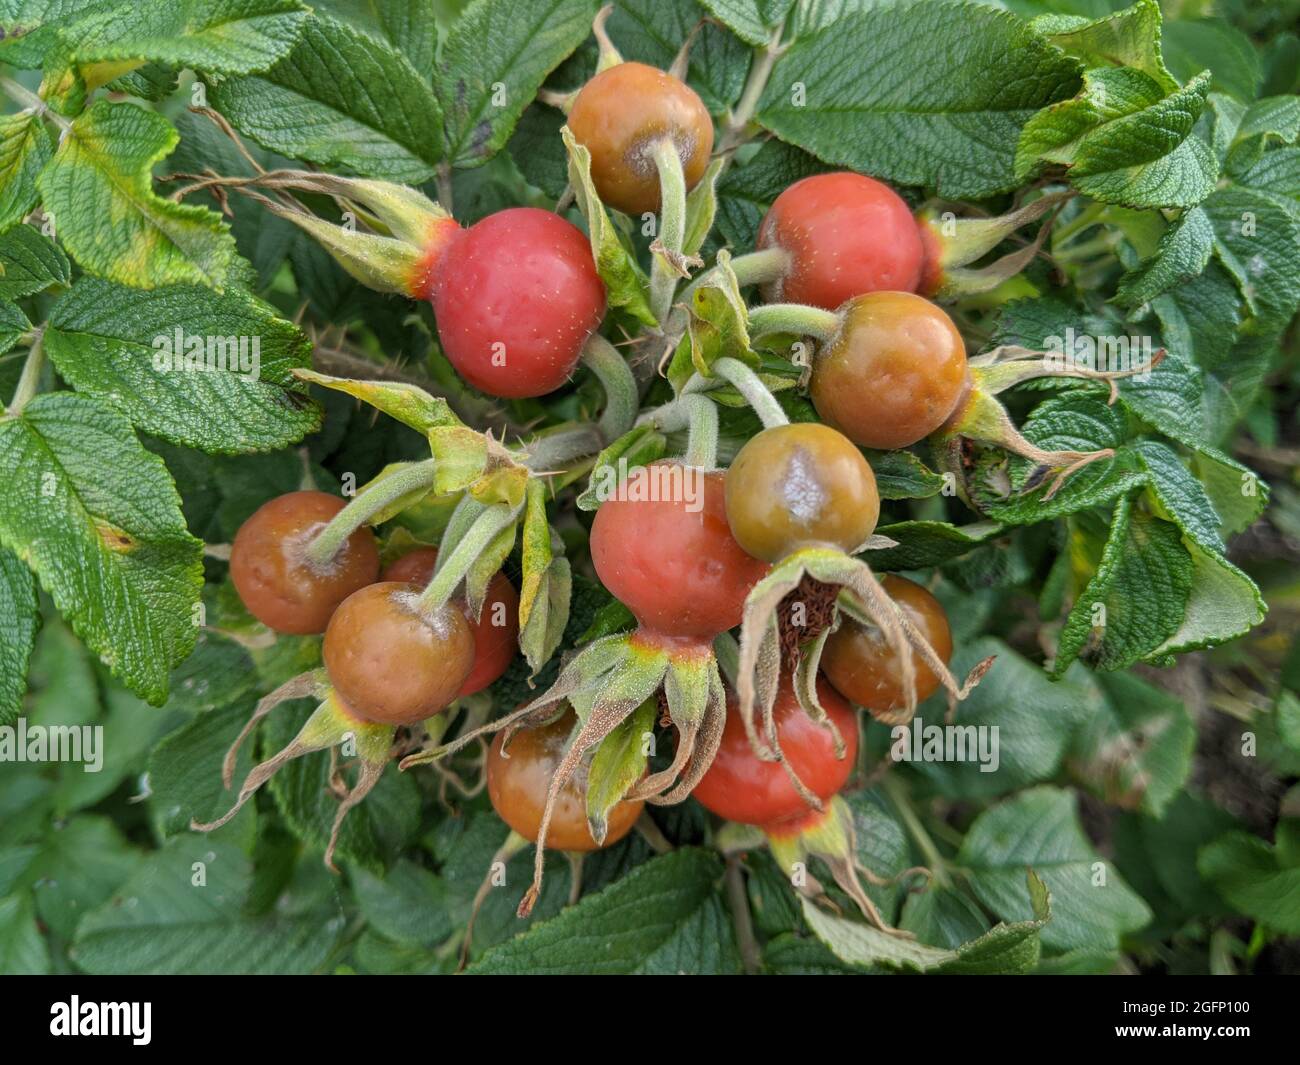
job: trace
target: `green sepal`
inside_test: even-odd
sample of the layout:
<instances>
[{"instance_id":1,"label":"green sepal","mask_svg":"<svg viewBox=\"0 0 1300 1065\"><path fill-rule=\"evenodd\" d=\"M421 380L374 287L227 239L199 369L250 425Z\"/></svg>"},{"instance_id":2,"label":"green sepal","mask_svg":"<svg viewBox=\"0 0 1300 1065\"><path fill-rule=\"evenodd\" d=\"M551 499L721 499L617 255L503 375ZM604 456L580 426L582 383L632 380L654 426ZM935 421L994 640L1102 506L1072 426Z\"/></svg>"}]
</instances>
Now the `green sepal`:
<instances>
[{"instance_id":1,"label":"green sepal","mask_svg":"<svg viewBox=\"0 0 1300 1065\"><path fill-rule=\"evenodd\" d=\"M432 428L427 434L432 455L438 462L434 489L439 495L464 489L475 499L483 504L505 503L513 507L522 507L530 475L528 469L516 461L515 457L491 436L458 424Z\"/></svg>"},{"instance_id":2,"label":"green sepal","mask_svg":"<svg viewBox=\"0 0 1300 1065\"><path fill-rule=\"evenodd\" d=\"M350 395L424 434L440 428L462 426L461 422L451 410L445 399L433 396L416 385L396 382L356 380L331 376L307 369L294 369L294 376L302 380Z\"/></svg>"},{"instance_id":3,"label":"green sepal","mask_svg":"<svg viewBox=\"0 0 1300 1065\"><path fill-rule=\"evenodd\" d=\"M608 813L621 801L644 774L648 763L647 736L652 740L658 700L647 699L602 741L594 754L589 768L586 798L588 824L593 838L599 844L603 844L608 828Z\"/></svg>"},{"instance_id":4,"label":"green sepal","mask_svg":"<svg viewBox=\"0 0 1300 1065\"><path fill-rule=\"evenodd\" d=\"M677 345L667 371L668 379L678 393L696 372L707 378L712 376L712 364L722 357L735 358L754 370L760 367L762 359L752 350L748 324L748 311L741 296L738 281L730 265L730 255L725 249L718 252L716 266L694 291L688 306L686 331Z\"/></svg>"},{"instance_id":5,"label":"green sepal","mask_svg":"<svg viewBox=\"0 0 1300 1065\"><path fill-rule=\"evenodd\" d=\"M544 666L559 646L569 615L572 587L571 565L563 555L563 542L549 525L546 512L546 484L538 478L527 483L522 534L522 578L519 609L520 645L534 676Z\"/></svg>"},{"instance_id":6,"label":"green sepal","mask_svg":"<svg viewBox=\"0 0 1300 1065\"><path fill-rule=\"evenodd\" d=\"M568 172L578 205L587 223L590 242L598 273L606 287L609 307L622 307L644 325L653 327L658 324L648 300L648 280L614 227L600 199L591 176L591 154L587 148L578 143L567 125L560 130L569 157Z\"/></svg>"},{"instance_id":7,"label":"green sepal","mask_svg":"<svg viewBox=\"0 0 1300 1065\"><path fill-rule=\"evenodd\" d=\"M603 501L611 497L626 474L637 467L646 465L662 457L666 453L667 442L665 436L648 423L634 427L613 441L597 455L586 487L576 500L579 510L596 511Z\"/></svg>"}]
</instances>

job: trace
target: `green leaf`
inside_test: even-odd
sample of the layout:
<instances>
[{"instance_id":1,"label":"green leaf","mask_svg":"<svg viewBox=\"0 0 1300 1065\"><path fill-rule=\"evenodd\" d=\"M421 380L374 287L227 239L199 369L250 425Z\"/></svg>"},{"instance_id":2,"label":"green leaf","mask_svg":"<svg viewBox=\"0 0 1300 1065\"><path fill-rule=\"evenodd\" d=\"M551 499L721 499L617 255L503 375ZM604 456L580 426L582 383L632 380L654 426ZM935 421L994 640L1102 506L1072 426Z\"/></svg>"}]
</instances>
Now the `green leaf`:
<instances>
[{"instance_id":1,"label":"green leaf","mask_svg":"<svg viewBox=\"0 0 1300 1065\"><path fill-rule=\"evenodd\" d=\"M171 0L166 6L114 4L60 25L55 53L44 56L47 76L66 67L84 68L103 63L110 68L125 61L149 61L216 74L242 74L267 68L291 49L308 14L298 0ZM87 78L93 84L103 80Z\"/></svg>"},{"instance_id":2,"label":"green leaf","mask_svg":"<svg viewBox=\"0 0 1300 1065\"><path fill-rule=\"evenodd\" d=\"M42 118L32 109L0 117L0 231L18 223L36 205L39 196L35 179L51 157L53 150L52 138Z\"/></svg>"},{"instance_id":3,"label":"green leaf","mask_svg":"<svg viewBox=\"0 0 1300 1065\"><path fill-rule=\"evenodd\" d=\"M151 752L148 762L149 800L156 822L163 837L188 833L192 821L209 822L223 815L234 803L235 795L224 787L222 780L222 764L228 750L238 736L254 709L253 700L245 699L233 704L200 714L187 724L164 737ZM233 780L242 782L252 764L252 744L244 744L235 763Z\"/></svg>"},{"instance_id":4,"label":"green leaf","mask_svg":"<svg viewBox=\"0 0 1300 1065\"><path fill-rule=\"evenodd\" d=\"M1184 80L1207 68L1213 72L1215 89L1247 102L1255 98L1262 73L1258 51L1246 35L1222 19L1203 18L1199 19L1174 19L1166 24L1163 31L1163 52L1166 63L1175 77Z\"/></svg>"},{"instance_id":5,"label":"green leaf","mask_svg":"<svg viewBox=\"0 0 1300 1065\"><path fill-rule=\"evenodd\" d=\"M620 723L599 745L589 765L586 795L587 815L594 837L603 840L609 813L645 773L648 760L645 739L653 734L658 708L657 700L651 699L643 703Z\"/></svg>"},{"instance_id":6,"label":"green leaf","mask_svg":"<svg viewBox=\"0 0 1300 1065\"><path fill-rule=\"evenodd\" d=\"M597 894L587 896L557 916L490 950L467 971L476 974L678 974L736 973L741 967L730 919L717 887L722 875L722 861L710 851L686 847L643 863Z\"/></svg>"},{"instance_id":7,"label":"green leaf","mask_svg":"<svg viewBox=\"0 0 1300 1065\"><path fill-rule=\"evenodd\" d=\"M28 892L0 897L0 971L10 975L46 975L50 970L50 961L47 943L38 927L34 902Z\"/></svg>"},{"instance_id":8,"label":"green leaf","mask_svg":"<svg viewBox=\"0 0 1300 1065\"><path fill-rule=\"evenodd\" d=\"M1300 866L1283 864L1281 847L1271 847L1263 840L1243 832L1235 832L1222 837L1201 850L1197 862L1199 871L1234 908L1281 935L1300 935Z\"/></svg>"},{"instance_id":9,"label":"green leaf","mask_svg":"<svg viewBox=\"0 0 1300 1065\"><path fill-rule=\"evenodd\" d=\"M1150 475L1149 489L1159 507L1158 513L1176 524L1184 534L1208 550L1224 553L1225 547L1220 532L1221 522L1204 487L1183 464L1176 452L1162 443L1144 440L1137 443L1136 451Z\"/></svg>"},{"instance_id":10,"label":"green leaf","mask_svg":"<svg viewBox=\"0 0 1300 1065\"><path fill-rule=\"evenodd\" d=\"M299 369L295 375L298 379L348 394L426 435L433 429L459 427L462 423L452 412L446 400L432 395L415 385L400 382L368 381L334 377L306 369Z\"/></svg>"},{"instance_id":11,"label":"green leaf","mask_svg":"<svg viewBox=\"0 0 1300 1065\"><path fill-rule=\"evenodd\" d=\"M0 299L21 299L43 291L53 286L65 286L71 283L71 267L67 258L57 246L31 226L19 225L0 236Z\"/></svg>"},{"instance_id":12,"label":"green leaf","mask_svg":"<svg viewBox=\"0 0 1300 1065\"><path fill-rule=\"evenodd\" d=\"M157 705L167 697L169 670L193 649L197 630L194 612L202 582L201 543L188 534L173 484L161 459L142 448L123 416L89 397L57 392L36 397L19 416L0 419L0 462L11 471L11 489L0 497L0 542L29 564L79 636L135 691Z\"/></svg>"},{"instance_id":13,"label":"green leaf","mask_svg":"<svg viewBox=\"0 0 1300 1065\"><path fill-rule=\"evenodd\" d=\"M867 456L876 480L877 489L881 499L927 498L935 495L941 491L945 483L944 477L930 469L911 451L868 451Z\"/></svg>"},{"instance_id":14,"label":"green leaf","mask_svg":"<svg viewBox=\"0 0 1300 1065\"><path fill-rule=\"evenodd\" d=\"M876 534L896 541L898 546L868 552L867 559L874 568L885 570L901 570L923 568L940 564L965 554L1002 532L1003 526L997 522L985 521L963 526L956 526L944 521L910 520L877 527Z\"/></svg>"},{"instance_id":15,"label":"green leaf","mask_svg":"<svg viewBox=\"0 0 1300 1065\"><path fill-rule=\"evenodd\" d=\"M771 36L773 28L781 23L794 5L794 0L701 0L703 6L722 23L745 42L756 47L766 44Z\"/></svg>"},{"instance_id":16,"label":"green leaf","mask_svg":"<svg viewBox=\"0 0 1300 1065\"><path fill-rule=\"evenodd\" d=\"M163 116L132 105L100 101L73 122L52 160L37 180L48 213L52 213L61 240L83 268L100 276L144 289L175 283L200 283L222 289L237 257L228 226L208 208L173 203L156 195L151 188L151 168L174 149L179 135Z\"/></svg>"},{"instance_id":17,"label":"green leaf","mask_svg":"<svg viewBox=\"0 0 1300 1065\"><path fill-rule=\"evenodd\" d=\"M1079 66L1014 16L974 3L933 2L919 5L874 7L846 15L824 29L797 40L776 65L758 110L757 120L770 131L826 160L900 183L936 187L947 197L983 197L1015 187L1014 146L1026 121L1042 107L1075 92ZM943 62L935 62L935 41L945 41Z\"/></svg>"},{"instance_id":18,"label":"green leaf","mask_svg":"<svg viewBox=\"0 0 1300 1065\"><path fill-rule=\"evenodd\" d=\"M1076 779L1097 793L1109 805L1139 810L1156 818L1162 817L1171 802L1184 789L1190 770L1197 735L1191 716L1181 700L1131 674L1123 672L1098 675L1097 680L1106 694L1105 709L1088 716L1071 743L1069 762Z\"/></svg>"},{"instance_id":19,"label":"green leaf","mask_svg":"<svg viewBox=\"0 0 1300 1065\"><path fill-rule=\"evenodd\" d=\"M1300 222L1265 195L1243 188L1226 188L1214 192L1203 205L1215 233L1217 256L1235 280L1264 329L1280 329L1293 317L1300 302Z\"/></svg>"},{"instance_id":20,"label":"green leaf","mask_svg":"<svg viewBox=\"0 0 1300 1065\"><path fill-rule=\"evenodd\" d=\"M291 52L263 74L226 79L210 87L212 106L223 113L237 129L267 148L333 170L341 169L371 177L409 183L419 183L433 177L435 164L442 160L441 109L430 85L402 55L375 37L327 17L312 16Z\"/></svg>"},{"instance_id":21,"label":"green leaf","mask_svg":"<svg viewBox=\"0 0 1300 1065\"><path fill-rule=\"evenodd\" d=\"M21 714L23 697L26 691L28 667L40 620L35 582L30 570L9 550L0 549L0 725L9 725Z\"/></svg>"},{"instance_id":22,"label":"green leaf","mask_svg":"<svg viewBox=\"0 0 1300 1065\"><path fill-rule=\"evenodd\" d=\"M254 879L250 859L235 846L218 838L187 835L174 839L154 855L101 907L86 915L78 929L72 955L78 966L87 972L124 975L138 973L166 974L199 973L282 974L314 972L325 962L344 924L331 893L317 892L296 896L291 892L266 916L248 917L243 908Z\"/></svg>"},{"instance_id":23,"label":"green leaf","mask_svg":"<svg viewBox=\"0 0 1300 1065\"><path fill-rule=\"evenodd\" d=\"M31 887L41 921L60 937L70 940L85 913L104 902L134 871L139 863L138 854L128 843L114 823L107 818L88 814L53 824L34 858L24 871L21 881Z\"/></svg>"},{"instance_id":24,"label":"green leaf","mask_svg":"<svg viewBox=\"0 0 1300 1065\"><path fill-rule=\"evenodd\" d=\"M120 0L3 0L0 4L0 61L24 69L38 69L43 65L49 51L60 43L60 31L80 19L112 11L127 6Z\"/></svg>"},{"instance_id":25,"label":"green leaf","mask_svg":"<svg viewBox=\"0 0 1300 1065\"><path fill-rule=\"evenodd\" d=\"M941 795L956 799L978 799L1003 795L1022 787L1051 779L1058 772L1076 725L1094 712L1099 700L1081 672L1071 673L1064 681L1052 682L1038 664L1032 663L999 639L983 638L958 648L951 667L959 678L990 654L997 658L978 687L961 703L957 738L961 740L960 761L922 760L911 764ZM914 747L927 752L927 730L944 724L942 708L936 703L926 703L917 714L923 725L918 735L913 724L905 732L890 730L894 758L911 753ZM994 738L991 744L981 744L980 735Z\"/></svg>"},{"instance_id":26,"label":"green leaf","mask_svg":"<svg viewBox=\"0 0 1300 1065\"><path fill-rule=\"evenodd\" d=\"M1202 272L1214 247L1214 231L1203 209L1196 207L1184 213L1164 234L1152 255L1121 278L1115 297L1115 301L1128 306L1136 306L1147 302Z\"/></svg>"},{"instance_id":27,"label":"green leaf","mask_svg":"<svg viewBox=\"0 0 1300 1065\"><path fill-rule=\"evenodd\" d=\"M588 486L576 499L577 508L586 511L596 511L618 484L620 478L639 466L646 465L662 457L666 450L666 438L651 425L644 424L633 428L611 443L598 454L592 466Z\"/></svg>"},{"instance_id":28,"label":"green leaf","mask_svg":"<svg viewBox=\"0 0 1300 1065\"><path fill-rule=\"evenodd\" d=\"M431 947L445 940L454 931L448 908L446 881L408 860L401 859L381 878L364 869L355 869L352 879L360 909L372 928L390 940L400 944Z\"/></svg>"},{"instance_id":29,"label":"green leaf","mask_svg":"<svg viewBox=\"0 0 1300 1065\"><path fill-rule=\"evenodd\" d=\"M954 950L934 947L888 935L868 925L827 914L807 898L802 900L804 918L814 933L841 960L857 966L885 966L892 969L959 974L1023 973L1034 970L1040 957L1040 934L1052 918L1051 897L1042 880L1031 870L1027 875L1027 890L1032 901L1033 917L1010 924L1001 923L979 937Z\"/></svg>"},{"instance_id":30,"label":"green leaf","mask_svg":"<svg viewBox=\"0 0 1300 1065\"><path fill-rule=\"evenodd\" d=\"M560 133L568 154L568 179L587 224L589 239L597 271L605 285L607 302L610 306L626 308L639 321L647 325L656 325L648 300L648 279L612 223L600 199L591 176L591 153L586 147L577 143L566 125Z\"/></svg>"},{"instance_id":31,"label":"green leaf","mask_svg":"<svg viewBox=\"0 0 1300 1065\"><path fill-rule=\"evenodd\" d=\"M359 4L354 0L317 0L312 5L313 10L339 20L348 21L352 26L377 37L403 54L426 80L431 80L438 35L436 6L424 0L367 0Z\"/></svg>"},{"instance_id":32,"label":"green leaf","mask_svg":"<svg viewBox=\"0 0 1300 1065\"><path fill-rule=\"evenodd\" d=\"M1096 854L1078 822L1075 798L1070 792L1050 787L1032 788L981 813L972 824L957 855L956 863L969 870L968 882L981 902L1006 921L1024 920L1035 912L1032 897L1025 889L1023 877L1027 866L1039 875L1052 894L1052 920L1042 931L1043 945L1059 952L1074 949L1117 949L1122 934L1141 928L1153 918L1150 910L1122 879L1114 867Z\"/></svg>"},{"instance_id":33,"label":"green leaf","mask_svg":"<svg viewBox=\"0 0 1300 1065\"><path fill-rule=\"evenodd\" d=\"M1259 589L1248 575L1219 554L1204 550L1194 542L1185 541L1193 563L1191 590L1182 624L1152 655L1156 658L1201 649L1226 642L1244 634L1264 619L1267 608Z\"/></svg>"},{"instance_id":34,"label":"green leaf","mask_svg":"<svg viewBox=\"0 0 1300 1065\"><path fill-rule=\"evenodd\" d=\"M1078 595L1059 638L1053 673L1057 677L1090 645L1089 660L1099 670L1120 670L1153 653L1181 626L1191 591L1194 567L1177 526L1134 509L1129 497L1122 498L1112 517L1109 535L1095 572Z\"/></svg>"},{"instance_id":35,"label":"green leaf","mask_svg":"<svg viewBox=\"0 0 1300 1065\"><path fill-rule=\"evenodd\" d=\"M513 0L474 0L454 22L440 53L435 79L436 91L444 113L444 156L456 167L480 166L504 146L521 114L533 99L548 74L582 43L589 33L596 6L591 0L537 0L522 7Z\"/></svg>"},{"instance_id":36,"label":"green leaf","mask_svg":"<svg viewBox=\"0 0 1300 1065\"><path fill-rule=\"evenodd\" d=\"M1160 48L1162 18L1157 0L1140 0L1133 6L1091 21L1073 19L1067 16L1044 16L1033 23L1034 27L1061 49L1083 61L1087 66L1112 65L1136 69L1150 76L1168 92L1176 90L1179 84L1165 67Z\"/></svg>"},{"instance_id":37,"label":"green leaf","mask_svg":"<svg viewBox=\"0 0 1300 1065\"><path fill-rule=\"evenodd\" d=\"M222 294L202 286L170 286L140 293L94 278L83 278L54 306L45 335L46 350L61 376L78 391L94 395L119 408L137 428L176 443L216 453L263 451L286 446L319 427L321 410L303 395L292 370L310 365L312 343L300 329L277 316L269 305L234 288Z\"/></svg>"}]
</instances>

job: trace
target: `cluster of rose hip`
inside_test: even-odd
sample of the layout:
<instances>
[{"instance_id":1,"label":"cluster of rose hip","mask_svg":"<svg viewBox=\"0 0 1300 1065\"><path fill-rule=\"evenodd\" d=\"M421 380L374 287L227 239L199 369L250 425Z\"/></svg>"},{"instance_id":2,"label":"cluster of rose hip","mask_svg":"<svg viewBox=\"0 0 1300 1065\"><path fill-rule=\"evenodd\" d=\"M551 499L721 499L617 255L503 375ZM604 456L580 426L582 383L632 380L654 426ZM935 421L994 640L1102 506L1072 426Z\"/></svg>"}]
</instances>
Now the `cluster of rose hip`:
<instances>
[{"instance_id":1,"label":"cluster of rose hip","mask_svg":"<svg viewBox=\"0 0 1300 1065\"><path fill-rule=\"evenodd\" d=\"M745 280L758 283L766 303L749 311L750 336L795 333L817 341L807 388L822 422L789 424L777 416L743 446L727 470L701 469L702 504L630 489L600 506L590 530L590 552L596 575L638 620L619 653L664 656L663 684L673 700L673 671L712 657L715 640L744 622L760 634L771 614L753 606L762 589L796 587L803 576L839 581L861 598L858 611L829 625L803 698L788 674L765 696L742 676L694 720L670 771L626 793L596 839L589 826L580 756L601 738L588 728L603 695L585 691L580 725L562 686L507 718L525 727L498 732L487 761L488 790L498 812L520 836L576 852L610 844L629 832L645 801L679 801L688 793L725 819L763 827L772 839L803 832L844 785L856 761L858 726L850 701L888 719L952 681L945 666L953 650L946 615L929 591L899 576L867 584L848 567L873 535L880 509L874 474L861 448L896 449L914 445L956 418L971 392L964 340L947 314L917 291L934 292L939 282L935 238L891 188L867 176L840 172L808 177L785 189L758 230L762 269ZM464 601L426 595L438 553L421 547L381 569L375 536L329 494L296 491L268 502L241 527L230 554L231 578L249 612L280 633L324 633L324 670L340 709L359 724L415 727L499 678L516 652L518 596L499 572L476 619ZM494 397L543 396L566 383L606 312L606 293L585 233L554 212L512 207L463 229L448 217L433 221L406 291L432 301L442 350L467 383ZM671 144L688 189L702 178L712 150L713 126L701 99L678 78L629 61L604 68L572 99L567 126L591 157L591 177L604 205L634 216L660 208L661 184L654 154Z\"/></svg>"}]
</instances>

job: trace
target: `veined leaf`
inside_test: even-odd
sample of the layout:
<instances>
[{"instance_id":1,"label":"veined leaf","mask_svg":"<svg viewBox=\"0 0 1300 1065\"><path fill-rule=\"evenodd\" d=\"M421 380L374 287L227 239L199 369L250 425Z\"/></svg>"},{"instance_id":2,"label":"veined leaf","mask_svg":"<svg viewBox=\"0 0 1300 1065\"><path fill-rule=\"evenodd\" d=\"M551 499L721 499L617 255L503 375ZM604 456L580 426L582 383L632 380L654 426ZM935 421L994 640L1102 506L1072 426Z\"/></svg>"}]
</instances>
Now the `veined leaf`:
<instances>
[{"instance_id":1,"label":"veined leaf","mask_svg":"<svg viewBox=\"0 0 1300 1065\"><path fill-rule=\"evenodd\" d=\"M140 446L125 418L94 398L67 393L39 395L19 415L0 418L0 465L11 472L10 490L0 495L0 542L31 567L79 636L133 690L157 705L167 697L169 671L193 649L197 631L194 612L202 582L201 544L187 532L175 488L161 460Z\"/></svg>"},{"instance_id":2,"label":"veined leaf","mask_svg":"<svg viewBox=\"0 0 1300 1065\"><path fill-rule=\"evenodd\" d=\"M522 6L511 0L475 0L454 22L439 57L434 84L444 113L444 156L456 166L479 166L505 145L524 109L531 103L546 76L588 36L595 11L593 0L537 0Z\"/></svg>"},{"instance_id":3,"label":"veined leaf","mask_svg":"<svg viewBox=\"0 0 1300 1065\"><path fill-rule=\"evenodd\" d=\"M37 181L48 212L53 214L60 239L86 271L125 284L147 289L174 283L199 283L222 289L236 259L234 242L225 223L214 212L202 207L172 203L156 195L151 188L151 168L174 149L179 135L163 116L132 105L100 101L73 122L56 153Z\"/></svg>"},{"instance_id":4,"label":"veined leaf","mask_svg":"<svg viewBox=\"0 0 1300 1065\"><path fill-rule=\"evenodd\" d=\"M318 15L308 20L296 45L287 55L263 74L225 79L210 89L211 102L234 126L266 148L331 169L343 169L370 177L412 183L432 178L435 164L441 159L441 109L430 85L402 55L375 37L343 23Z\"/></svg>"},{"instance_id":5,"label":"veined leaf","mask_svg":"<svg viewBox=\"0 0 1300 1065\"><path fill-rule=\"evenodd\" d=\"M1080 67L1013 15L972 3L932 2L918 5L876 7L848 14L818 32L799 38L777 63L758 109L758 121L778 136L828 161L904 184L932 186L949 197L982 197L1015 187L1014 146L1026 121L1039 109L1076 92Z\"/></svg>"},{"instance_id":6,"label":"veined leaf","mask_svg":"<svg viewBox=\"0 0 1300 1065\"><path fill-rule=\"evenodd\" d=\"M0 236L0 299L22 299L57 285L67 286L71 281L71 268L66 256L54 243L42 235L33 226L19 225Z\"/></svg>"},{"instance_id":7,"label":"veined leaf","mask_svg":"<svg viewBox=\"0 0 1300 1065\"><path fill-rule=\"evenodd\" d=\"M21 712L23 696L27 688L28 666L40 621L35 581L31 572L11 550L0 549L0 726L12 723Z\"/></svg>"},{"instance_id":8,"label":"veined leaf","mask_svg":"<svg viewBox=\"0 0 1300 1065\"><path fill-rule=\"evenodd\" d=\"M35 180L53 153L52 138L42 118L32 109L0 117L0 231L18 223L34 207L39 197Z\"/></svg>"},{"instance_id":9,"label":"veined leaf","mask_svg":"<svg viewBox=\"0 0 1300 1065\"><path fill-rule=\"evenodd\" d=\"M734 33L748 44L758 46L767 43L775 26L781 23L794 5L794 0L700 0L703 6Z\"/></svg>"},{"instance_id":10,"label":"veined leaf","mask_svg":"<svg viewBox=\"0 0 1300 1065\"><path fill-rule=\"evenodd\" d=\"M1106 64L1136 69L1150 76L1168 92L1176 91L1178 83L1165 66L1161 52L1161 12L1157 0L1139 0L1132 6L1094 20L1066 15L1046 15L1034 20L1033 26L1064 51L1077 57L1090 67Z\"/></svg>"},{"instance_id":11,"label":"veined leaf","mask_svg":"<svg viewBox=\"0 0 1300 1065\"><path fill-rule=\"evenodd\" d=\"M176 443L220 454L270 450L292 443L319 426L320 409L292 386L301 389L291 371L310 365L311 344L301 329L278 317L269 305L234 289L221 294L202 286L170 286L141 293L95 278L83 278L54 306L45 335L46 351L64 379L77 390L98 396L119 408L140 429Z\"/></svg>"},{"instance_id":12,"label":"veined leaf","mask_svg":"<svg viewBox=\"0 0 1300 1065\"><path fill-rule=\"evenodd\" d=\"M1184 213L1163 235L1153 255L1122 277L1115 296L1116 301L1129 306L1136 306L1149 301L1187 280L1200 274L1208 261L1214 247L1214 231L1207 216L1200 206Z\"/></svg>"}]
</instances>

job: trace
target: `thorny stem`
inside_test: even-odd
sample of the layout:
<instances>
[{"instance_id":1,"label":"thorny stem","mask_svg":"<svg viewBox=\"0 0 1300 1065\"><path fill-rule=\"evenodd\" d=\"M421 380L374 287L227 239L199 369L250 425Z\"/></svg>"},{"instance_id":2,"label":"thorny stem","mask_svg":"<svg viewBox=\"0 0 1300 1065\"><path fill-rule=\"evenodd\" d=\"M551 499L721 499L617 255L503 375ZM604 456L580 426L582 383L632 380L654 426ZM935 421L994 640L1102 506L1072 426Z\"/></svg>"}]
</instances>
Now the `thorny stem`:
<instances>
[{"instance_id":1,"label":"thorny stem","mask_svg":"<svg viewBox=\"0 0 1300 1065\"><path fill-rule=\"evenodd\" d=\"M749 330L752 337L776 333L788 333L811 336L822 342L829 340L840 330L841 320L838 314L820 308L798 304L768 304L752 308L749 312Z\"/></svg>"},{"instance_id":2,"label":"thorny stem","mask_svg":"<svg viewBox=\"0 0 1300 1065\"><path fill-rule=\"evenodd\" d=\"M10 77L0 77L0 90L16 102L25 110L34 110L38 116L50 119L64 134L72 128L70 121L56 112L38 95Z\"/></svg>"},{"instance_id":3,"label":"thorny stem","mask_svg":"<svg viewBox=\"0 0 1300 1065\"><path fill-rule=\"evenodd\" d=\"M606 402L598 423L598 429L603 442L607 444L626 433L634 424L639 405L639 396L635 378L622 355L609 341L597 332L589 337L582 350L582 361L599 380L605 392Z\"/></svg>"},{"instance_id":4,"label":"thorny stem","mask_svg":"<svg viewBox=\"0 0 1300 1065\"><path fill-rule=\"evenodd\" d=\"M604 440L597 426L583 424L569 426L534 438L520 445L517 450L520 461L535 473L539 474L559 471L567 465L579 459L588 458L598 453L603 446Z\"/></svg>"},{"instance_id":5,"label":"thorny stem","mask_svg":"<svg viewBox=\"0 0 1300 1065\"><path fill-rule=\"evenodd\" d=\"M19 415L28 403L37 393L45 363L45 357L43 343L43 326L34 335L17 385L8 412L13 415Z\"/></svg>"},{"instance_id":6,"label":"thorny stem","mask_svg":"<svg viewBox=\"0 0 1300 1065\"><path fill-rule=\"evenodd\" d=\"M670 259L681 252L685 233L686 198L687 191L682 163L675 144L670 137L663 137L654 144L652 154L659 175L661 194L660 220L657 240L665 251L654 254L651 271L650 292L651 310L657 321L664 322L670 312L678 277Z\"/></svg>"},{"instance_id":7,"label":"thorny stem","mask_svg":"<svg viewBox=\"0 0 1300 1065\"><path fill-rule=\"evenodd\" d=\"M738 945L746 974L755 974L760 970L761 954L755 934L740 858L738 854L729 854L726 861L725 885Z\"/></svg>"},{"instance_id":8,"label":"thorny stem","mask_svg":"<svg viewBox=\"0 0 1300 1065\"><path fill-rule=\"evenodd\" d=\"M757 414L765 429L788 424L788 418L775 397L752 369L736 359L725 357L713 363L713 370L738 390Z\"/></svg>"},{"instance_id":9,"label":"thorny stem","mask_svg":"<svg viewBox=\"0 0 1300 1065\"><path fill-rule=\"evenodd\" d=\"M926 865L930 868L932 881L938 889L949 885L946 861L913 808L906 790L899 779L892 775L887 775L880 785L895 807L905 827L922 853Z\"/></svg>"},{"instance_id":10,"label":"thorny stem","mask_svg":"<svg viewBox=\"0 0 1300 1065\"><path fill-rule=\"evenodd\" d=\"M318 566L325 566L331 561L349 537L376 514L405 495L433 485L435 474L435 460L429 459L371 482L332 519L315 537L306 549L305 554L308 561Z\"/></svg>"},{"instance_id":11,"label":"thorny stem","mask_svg":"<svg viewBox=\"0 0 1300 1065\"><path fill-rule=\"evenodd\" d=\"M505 528L516 520L520 508L504 504L495 504L486 508L449 553L440 554L438 570L419 598L420 607L427 613L436 613L448 603L465 577L487 547Z\"/></svg>"}]
</instances>

